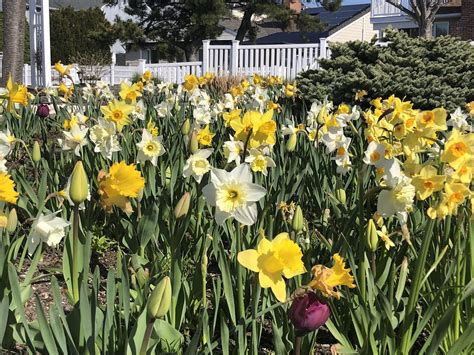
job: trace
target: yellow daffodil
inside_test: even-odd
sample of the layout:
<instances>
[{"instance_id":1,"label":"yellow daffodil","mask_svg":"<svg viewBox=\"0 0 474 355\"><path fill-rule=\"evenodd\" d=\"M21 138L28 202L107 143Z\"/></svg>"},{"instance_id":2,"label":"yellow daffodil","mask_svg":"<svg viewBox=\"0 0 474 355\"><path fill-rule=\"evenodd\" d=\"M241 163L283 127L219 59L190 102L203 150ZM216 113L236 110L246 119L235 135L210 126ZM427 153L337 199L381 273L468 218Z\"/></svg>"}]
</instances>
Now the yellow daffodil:
<instances>
[{"instance_id":1,"label":"yellow daffodil","mask_svg":"<svg viewBox=\"0 0 474 355\"><path fill-rule=\"evenodd\" d=\"M472 101L466 104L466 109L468 113L472 116L474 116L474 101Z\"/></svg>"},{"instance_id":2,"label":"yellow daffodil","mask_svg":"<svg viewBox=\"0 0 474 355\"><path fill-rule=\"evenodd\" d=\"M58 93L62 94L64 99L65 100L69 100L69 98L73 95L74 91L74 85L72 84L68 87L65 83L61 82L58 88Z\"/></svg>"},{"instance_id":3,"label":"yellow daffodil","mask_svg":"<svg viewBox=\"0 0 474 355\"><path fill-rule=\"evenodd\" d=\"M238 119L240 118L241 110L239 109L235 109L228 112L224 112L223 114L223 118L225 122L225 126L227 127L230 126L230 122L231 122L236 119Z\"/></svg>"},{"instance_id":4,"label":"yellow daffodil","mask_svg":"<svg viewBox=\"0 0 474 355\"><path fill-rule=\"evenodd\" d=\"M297 89L296 88L296 84L292 83L294 84L287 84L285 87L285 96L288 97L294 97L296 93Z\"/></svg>"},{"instance_id":5,"label":"yellow daffodil","mask_svg":"<svg viewBox=\"0 0 474 355\"><path fill-rule=\"evenodd\" d=\"M184 76L184 81L183 85L184 89L190 92L191 91L192 91L197 87L199 83L198 79L195 75L191 74Z\"/></svg>"},{"instance_id":6,"label":"yellow daffodil","mask_svg":"<svg viewBox=\"0 0 474 355\"><path fill-rule=\"evenodd\" d=\"M378 229L377 234L384 243L385 244L385 248L388 250L395 245L389 236L387 230L385 226L382 226L381 230L379 230Z\"/></svg>"},{"instance_id":7,"label":"yellow daffodil","mask_svg":"<svg viewBox=\"0 0 474 355\"><path fill-rule=\"evenodd\" d=\"M126 81L122 81L120 85L120 90L119 94L122 100L126 101L129 104L135 104L137 99L137 98L142 96L139 86L136 84L129 85Z\"/></svg>"},{"instance_id":8,"label":"yellow daffodil","mask_svg":"<svg viewBox=\"0 0 474 355\"><path fill-rule=\"evenodd\" d=\"M129 116L134 110L134 106L129 105L124 102L115 99L111 102L109 102L107 106L102 106L101 111L106 119L110 121L115 123L119 132L121 132L123 127L131 123Z\"/></svg>"},{"instance_id":9,"label":"yellow daffodil","mask_svg":"<svg viewBox=\"0 0 474 355\"><path fill-rule=\"evenodd\" d=\"M443 108L437 108L431 111L423 111L417 114L416 124L419 129L423 129L428 128L432 129L435 131L443 131L447 130L447 126L446 122L447 116L447 111Z\"/></svg>"},{"instance_id":10,"label":"yellow daffodil","mask_svg":"<svg viewBox=\"0 0 474 355\"><path fill-rule=\"evenodd\" d=\"M103 207L108 211L110 211L114 205L122 209L127 212L132 212L132 210L129 198L136 198L144 186L144 179L133 164L128 165L123 161L119 163L115 163L112 165L108 174L102 171L101 171L98 176L100 201Z\"/></svg>"},{"instance_id":11,"label":"yellow daffodil","mask_svg":"<svg viewBox=\"0 0 474 355\"><path fill-rule=\"evenodd\" d=\"M235 98L239 96L242 96L245 92L245 91L241 85L237 85L239 86L232 86L229 90L229 92L233 98Z\"/></svg>"},{"instance_id":12,"label":"yellow daffodil","mask_svg":"<svg viewBox=\"0 0 474 355\"><path fill-rule=\"evenodd\" d=\"M59 61L54 64L54 69L60 74L61 78L69 75L70 73L70 69L74 66L72 65L68 65L66 66L62 65L61 61Z\"/></svg>"},{"instance_id":13,"label":"yellow daffodil","mask_svg":"<svg viewBox=\"0 0 474 355\"><path fill-rule=\"evenodd\" d=\"M7 110L12 113L15 107L15 104L19 104L25 107L28 103L28 97L27 90L26 86L17 83L13 84L10 76L7 82L7 86L6 86L8 93L8 101Z\"/></svg>"},{"instance_id":14,"label":"yellow daffodil","mask_svg":"<svg viewBox=\"0 0 474 355\"><path fill-rule=\"evenodd\" d=\"M16 203L18 198L19 194L15 189L15 183L12 179L10 175L4 172L0 172L0 201L2 201L14 204Z\"/></svg>"},{"instance_id":15,"label":"yellow daffodil","mask_svg":"<svg viewBox=\"0 0 474 355\"><path fill-rule=\"evenodd\" d=\"M255 72L252 76L253 82L255 85L259 85L262 84L263 80L263 77L256 73Z\"/></svg>"},{"instance_id":16,"label":"yellow daffodil","mask_svg":"<svg viewBox=\"0 0 474 355\"><path fill-rule=\"evenodd\" d=\"M257 249L251 249L240 252L237 257L240 264L250 270L259 273L259 282L262 288L270 288L279 302L286 302L286 286L283 277L289 279L306 272L302 259L302 251L296 243L289 239L288 233L280 233L271 241L263 237L259 243Z\"/></svg>"},{"instance_id":17,"label":"yellow daffodil","mask_svg":"<svg viewBox=\"0 0 474 355\"><path fill-rule=\"evenodd\" d=\"M209 128L209 125L207 125L203 128L198 130L197 134L197 138L200 145L205 146L211 146L212 144L212 140L215 135L215 133L212 133Z\"/></svg>"},{"instance_id":18,"label":"yellow daffodil","mask_svg":"<svg viewBox=\"0 0 474 355\"><path fill-rule=\"evenodd\" d=\"M420 200L424 200L433 194L434 192L442 190L446 179L445 175L438 175L436 167L430 166L425 166L420 170L419 174L413 176L412 180L412 184L415 188L417 196Z\"/></svg>"},{"instance_id":19,"label":"yellow daffodil","mask_svg":"<svg viewBox=\"0 0 474 355\"><path fill-rule=\"evenodd\" d=\"M469 184L472 182L474 166L474 156L472 156L471 159L467 160L464 164L459 166L451 177L454 180L460 182L464 184Z\"/></svg>"},{"instance_id":20,"label":"yellow daffodil","mask_svg":"<svg viewBox=\"0 0 474 355\"><path fill-rule=\"evenodd\" d=\"M248 146L251 148L257 148L264 144L273 145L276 141L275 135L276 129L276 123L273 119L273 110L270 110L263 114L256 111L250 111L245 114L244 117L239 120L233 120L230 124L235 132L235 138L245 143L248 141Z\"/></svg>"},{"instance_id":21,"label":"yellow daffodil","mask_svg":"<svg viewBox=\"0 0 474 355\"><path fill-rule=\"evenodd\" d=\"M142 76L142 80L146 82L147 82L153 79L153 74L150 70L146 70Z\"/></svg>"},{"instance_id":22,"label":"yellow daffodil","mask_svg":"<svg viewBox=\"0 0 474 355\"><path fill-rule=\"evenodd\" d=\"M346 269L345 266L344 259L337 253L333 255L334 265L332 268L328 268L323 265L317 265L312 268L312 272L314 276L312 281L308 284L313 290L318 290L326 297L333 297L340 298L340 293L335 288L339 286L346 286L350 288L355 288L354 278L350 273L350 269Z\"/></svg>"},{"instance_id":23,"label":"yellow daffodil","mask_svg":"<svg viewBox=\"0 0 474 355\"><path fill-rule=\"evenodd\" d=\"M469 188L465 185L461 183L445 183L445 196L447 201L448 213L451 214L455 214L459 205L463 203L466 198L471 195Z\"/></svg>"},{"instance_id":24,"label":"yellow daffodil","mask_svg":"<svg viewBox=\"0 0 474 355\"><path fill-rule=\"evenodd\" d=\"M355 99L357 101L361 101L366 95L367 97L368 92L365 90L358 90L357 92L356 90Z\"/></svg>"},{"instance_id":25,"label":"yellow daffodil","mask_svg":"<svg viewBox=\"0 0 474 355\"><path fill-rule=\"evenodd\" d=\"M441 156L441 161L447 163L456 170L464 164L464 163L472 158L474 154L474 133L462 134L458 129L454 129L451 133L448 139L445 144L443 152Z\"/></svg>"},{"instance_id":26,"label":"yellow daffodil","mask_svg":"<svg viewBox=\"0 0 474 355\"><path fill-rule=\"evenodd\" d=\"M159 131L155 124L151 119L147 124L147 129L151 134L151 135L155 137L158 136Z\"/></svg>"}]
</instances>

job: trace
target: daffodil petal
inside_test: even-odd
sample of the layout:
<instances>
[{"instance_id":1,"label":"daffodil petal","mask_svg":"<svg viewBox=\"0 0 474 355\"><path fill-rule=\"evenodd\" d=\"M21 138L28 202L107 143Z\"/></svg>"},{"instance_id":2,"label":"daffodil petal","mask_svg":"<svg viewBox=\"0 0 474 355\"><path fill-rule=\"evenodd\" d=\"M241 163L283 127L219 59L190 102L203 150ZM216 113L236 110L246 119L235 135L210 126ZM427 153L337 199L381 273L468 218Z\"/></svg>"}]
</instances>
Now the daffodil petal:
<instances>
[{"instance_id":1,"label":"daffodil petal","mask_svg":"<svg viewBox=\"0 0 474 355\"><path fill-rule=\"evenodd\" d=\"M287 301L286 300L286 286L284 280L281 278L277 280L271 285L271 289L278 301L283 302Z\"/></svg>"},{"instance_id":2,"label":"daffodil petal","mask_svg":"<svg viewBox=\"0 0 474 355\"><path fill-rule=\"evenodd\" d=\"M259 272L258 261L259 254L258 253L255 249L250 249L238 253L238 254L237 258L239 263L246 268L250 270L255 272Z\"/></svg>"}]
</instances>

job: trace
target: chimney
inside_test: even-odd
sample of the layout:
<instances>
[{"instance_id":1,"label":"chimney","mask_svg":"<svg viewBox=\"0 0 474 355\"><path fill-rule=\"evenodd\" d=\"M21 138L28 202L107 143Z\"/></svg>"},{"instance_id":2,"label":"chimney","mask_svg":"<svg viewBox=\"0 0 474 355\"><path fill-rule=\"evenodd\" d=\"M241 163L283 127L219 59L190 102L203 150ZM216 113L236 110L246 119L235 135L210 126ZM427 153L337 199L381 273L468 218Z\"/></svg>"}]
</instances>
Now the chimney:
<instances>
[{"instance_id":1,"label":"chimney","mask_svg":"<svg viewBox=\"0 0 474 355\"><path fill-rule=\"evenodd\" d=\"M288 8L294 11L298 14L300 14L302 10L303 6L301 0L283 0L283 5Z\"/></svg>"}]
</instances>

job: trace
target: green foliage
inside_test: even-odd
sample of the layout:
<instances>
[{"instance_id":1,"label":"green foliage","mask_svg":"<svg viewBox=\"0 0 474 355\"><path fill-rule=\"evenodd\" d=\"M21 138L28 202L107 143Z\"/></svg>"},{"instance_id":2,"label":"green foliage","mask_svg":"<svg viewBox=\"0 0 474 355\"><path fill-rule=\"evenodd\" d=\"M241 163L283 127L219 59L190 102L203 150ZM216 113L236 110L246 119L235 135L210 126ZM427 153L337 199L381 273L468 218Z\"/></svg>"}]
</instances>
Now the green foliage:
<instances>
[{"instance_id":1,"label":"green foliage","mask_svg":"<svg viewBox=\"0 0 474 355\"><path fill-rule=\"evenodd\" d=\"M100 54L110 56L110 47L114 42L117 37L115 29L106 19L102 11L98 8L94 8L76 11L71 7L67 7L56 11L51 11L51 52L52 62L54 63L60 60L64 63L69 63L74 56L92 54Z\"/></svg>"},{"instance_id":2,"label":"green foliage","mask_svg":"<svg viewBox=\"0 0 474 355\"><path fill-rule=\"evenodd\" d=\"M25 63L29 63L30 62L29 41L29 27L25 17L25 35L24 42L25 46L24 51L24 59ZM0 12L0 27L2 31L0 31L0 52L3 52L3 16L3 12Z\"/></svg>"},{"instance_id":3,"label":"green foliage","mask_svg":"<svg viewBox=\"0 0 474 355\"><path fill-rule=\"evenodd\" d=\"M418 38L409 38L407 34L391 30L386 32L386 37L389 42L388 47L378 47L371 43L358 41L331 45L332 55L330 60L321 60L321 68L317 70L310 70L301 74L298 79L299 88L308 101L321 100L327 96L336 103L351 102L357 90L366 90L369 97L387 97L393 94L408 99L421 109L428 109L441 106L451 110L474 99L474 47L467 42L451 37L439 37L430 41Z\"/></svg>"}]
</instances>

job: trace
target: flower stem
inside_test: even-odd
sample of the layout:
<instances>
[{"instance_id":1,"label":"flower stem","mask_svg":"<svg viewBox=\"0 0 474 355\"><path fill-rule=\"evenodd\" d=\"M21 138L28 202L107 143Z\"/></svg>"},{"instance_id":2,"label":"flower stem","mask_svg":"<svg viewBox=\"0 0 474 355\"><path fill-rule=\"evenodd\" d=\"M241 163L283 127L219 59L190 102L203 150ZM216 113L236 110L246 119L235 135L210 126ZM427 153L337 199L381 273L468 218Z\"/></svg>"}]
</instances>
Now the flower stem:
<instances>
[{"instance_id":1,"label":"flower stem","mask_svg":"<svg viewBox=\"0 0 474 355\"><path fill-rule=\"evenodd\" d=\"M145 355L147 351L149 340L151 336L154 324L154 319L150 319L147 324L147 327L144 336L142 344L140 351L140 355Z\"/></svg>"},{"instance_id":2,"label":"flower stem","mask_svg":"<svg viewBox=\"0 0 474 355\"><path fill-rule=\"evenodd\" d=\"M73 297L74 303L77 303L79 299L79 239L79 206L74 206L73 225L73 247L72 254L73 252L72 269L72 279Z\"/></svg>"},{"instance_id":3,"label":"flower stem","mask_svg":"<svg viewBox=\"0 0 474 355\"><path fill-rule=\"evenodd\" d=\"M295 340L294 349L293 355L299 355L301 354L301 350L302 338L301 336L296 336Z\"/></svg>"}]
</instances>

